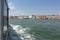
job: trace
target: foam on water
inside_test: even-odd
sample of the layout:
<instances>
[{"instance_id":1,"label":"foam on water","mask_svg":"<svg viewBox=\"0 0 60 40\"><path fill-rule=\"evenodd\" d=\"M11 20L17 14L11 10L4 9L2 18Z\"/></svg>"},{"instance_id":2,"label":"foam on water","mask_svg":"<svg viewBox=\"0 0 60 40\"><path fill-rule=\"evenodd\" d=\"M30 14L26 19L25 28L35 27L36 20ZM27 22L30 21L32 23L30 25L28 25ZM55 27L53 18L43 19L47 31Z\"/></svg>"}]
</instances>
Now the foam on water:
<instances>
[{"instance_id":1,"label":"foam on water","mask_svg":"<svg viewBox=\"0 0 60 40\"><path fill-rule=\"evenodd\" d=\"M33 37L31 33L30 35L27 31L29 31L31 29L27 27L25 28L20 25L16 25L10 24L12 28L13 28L20 38L20 39L25 40L35 40L34 35Z\"/></svg>"}]
</instances>

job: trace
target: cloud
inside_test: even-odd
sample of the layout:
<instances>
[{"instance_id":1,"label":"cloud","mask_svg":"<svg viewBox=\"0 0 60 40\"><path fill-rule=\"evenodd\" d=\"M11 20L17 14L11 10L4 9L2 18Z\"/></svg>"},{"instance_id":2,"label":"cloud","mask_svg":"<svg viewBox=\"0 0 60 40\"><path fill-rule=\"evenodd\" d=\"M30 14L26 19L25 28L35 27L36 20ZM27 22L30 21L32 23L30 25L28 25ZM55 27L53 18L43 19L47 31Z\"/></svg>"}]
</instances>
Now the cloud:
<instances>
[{"instance_id":1,"label":"cloud","mask_svg":"<svg viewBox=\"0 0 60 40\"><path fill-rule=\"evenodd\" d=\"M14 7L13 3L8 3L8 5L10 9L10 10L14 10L15 9L15 5Z\"/></svg>"},{"instance_id":2,"label":"cloud","mask_svg":"<svg viewBox=\"0 0 60 40\"><path fill-rule=\"evenodd\" d=\"M26 15L26 12L17 10L14 12L14 15Z\"/></svg>"}]
</instances>

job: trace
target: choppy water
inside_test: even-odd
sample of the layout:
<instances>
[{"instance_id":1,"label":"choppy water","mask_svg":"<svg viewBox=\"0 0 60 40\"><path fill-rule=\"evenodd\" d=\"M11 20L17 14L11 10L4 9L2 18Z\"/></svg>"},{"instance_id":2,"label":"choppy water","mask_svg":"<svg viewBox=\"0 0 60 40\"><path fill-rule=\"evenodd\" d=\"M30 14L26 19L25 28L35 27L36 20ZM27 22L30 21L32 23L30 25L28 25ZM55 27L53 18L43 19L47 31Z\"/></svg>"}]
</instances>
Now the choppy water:
<instances>
[{"instance_id":1,"label":"choppy water","mask_svg":"<svg viewBox=\"0 0 60 40\"><path fill-rule=\"evenodd\" d=\"M10 19L9 22L12 27L17 33L19 37L23 40L60 40L60 20L54 19Z\"/></svg>"}]
</instances>

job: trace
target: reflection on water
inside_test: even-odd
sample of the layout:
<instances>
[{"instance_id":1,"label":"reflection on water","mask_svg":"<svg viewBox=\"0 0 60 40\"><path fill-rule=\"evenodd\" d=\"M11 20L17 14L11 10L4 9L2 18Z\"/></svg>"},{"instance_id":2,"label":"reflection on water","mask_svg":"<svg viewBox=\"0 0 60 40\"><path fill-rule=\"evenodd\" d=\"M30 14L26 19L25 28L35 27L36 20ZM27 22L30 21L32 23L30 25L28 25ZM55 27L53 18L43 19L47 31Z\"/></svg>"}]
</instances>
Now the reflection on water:
<instances>
[{"instance_id":1,"label":"reflection on water","mask_svg":"<svg viewBox=\"0 0 60 40\"><path fill-rule=\"evenodd\" d=\"M11 26L22 40L60 40L60 20L54 19L56 20L52 19L54 20L50 19L10 19L9 21Z\"/></svg>"}]
</instances>

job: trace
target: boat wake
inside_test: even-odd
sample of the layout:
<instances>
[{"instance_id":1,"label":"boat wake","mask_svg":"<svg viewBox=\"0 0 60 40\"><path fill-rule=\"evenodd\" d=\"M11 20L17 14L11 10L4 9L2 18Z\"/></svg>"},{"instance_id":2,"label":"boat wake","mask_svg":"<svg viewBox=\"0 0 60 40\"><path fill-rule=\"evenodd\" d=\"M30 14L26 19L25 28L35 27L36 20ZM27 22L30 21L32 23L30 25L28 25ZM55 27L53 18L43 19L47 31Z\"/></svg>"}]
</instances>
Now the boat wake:
<instances>
[{"instance_id":1,"label":"boat wake","mask_svg":"<svg viewBox=\"0 0 60 40\"><path fill-rule=\"evenodd\" d=\"M16 25L10 24L10 25L15 31L18 35L21 40L35 40L34 35L30 34L29 33L28 31L32 29L28 27L25 27L25 28L20 25Z\"/></svg>"}]
</instances>

